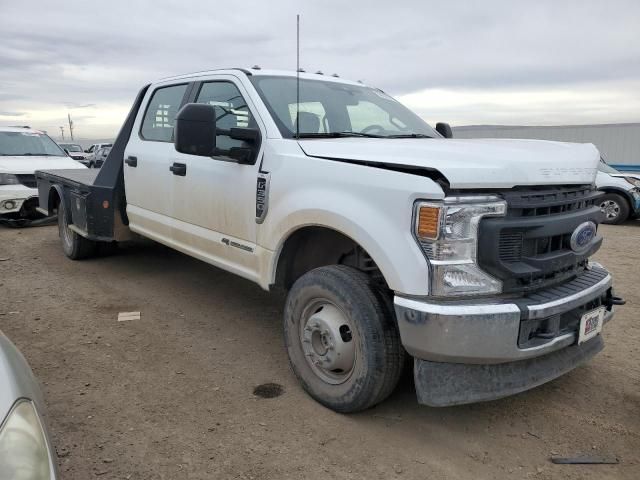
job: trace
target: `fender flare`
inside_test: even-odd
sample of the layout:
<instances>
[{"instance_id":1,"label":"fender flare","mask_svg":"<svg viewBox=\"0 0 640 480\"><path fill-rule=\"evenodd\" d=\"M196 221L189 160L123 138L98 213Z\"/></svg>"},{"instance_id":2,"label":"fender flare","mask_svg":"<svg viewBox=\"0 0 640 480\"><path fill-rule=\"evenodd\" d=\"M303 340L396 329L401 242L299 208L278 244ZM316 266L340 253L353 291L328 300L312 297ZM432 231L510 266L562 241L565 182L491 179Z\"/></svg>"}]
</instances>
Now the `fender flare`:
<instances>
[{"instance_id":1,"label":"fender flare","mask_svg":"<svg viewBox=\"0 0 640 480\"><path fill-rule=\"evenodd\" d=\"M61 185L57 184L52 184L49 189L47 203L47 210L49 215L52 215L54 206L53 200L53 196L54 192L57 194L61 202L65 200L64 189Z\"/></svg>"}]
</instances>

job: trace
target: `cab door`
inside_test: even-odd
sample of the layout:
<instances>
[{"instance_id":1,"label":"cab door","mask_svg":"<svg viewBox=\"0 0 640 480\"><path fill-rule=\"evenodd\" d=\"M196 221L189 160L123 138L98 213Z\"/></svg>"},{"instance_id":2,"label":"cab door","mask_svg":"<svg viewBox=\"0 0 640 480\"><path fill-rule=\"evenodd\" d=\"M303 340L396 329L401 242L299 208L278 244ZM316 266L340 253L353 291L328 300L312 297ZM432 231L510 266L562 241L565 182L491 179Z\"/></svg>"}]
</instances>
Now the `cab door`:
<instances>
[{"instance_id":1,"label":"cab door","mask_svg":"<svg viewBox=\"0 0 640 480\"><path fill-rule=\"evenodd\" d=\"M259 165L259 160L253 165L241 164L226 156L203 157L176 152L175 159L171 202L175 221L174 238L184 250L211 263L222 267L246 278L257 280L258 260L256 249L256 187ZM192 92L190 101L213 105L216 111L217 128L224 129L243 127L259 128L264 139L264 127L240 81L234 75L219 75L206 81L198 82ZM216 142L218 149L247 146L240 140L235 140L223 135L217 135Z\"/></svg>"},{"instance_id":2,"label":"cab door","mask_svg":"<svg viewBox=\"0 0 640 480\"><path fill-rule=\"evenodd\" d=\"M177 153L173 143L173 129L175 117L180 108L186 102L190 83L160 85L149 90L136 119L124 155L124 175L129 225L132 230L166 244L172 244L172 230L174 203L174 177L169 168L176 160Z\"/></svg>"}]
</instances>

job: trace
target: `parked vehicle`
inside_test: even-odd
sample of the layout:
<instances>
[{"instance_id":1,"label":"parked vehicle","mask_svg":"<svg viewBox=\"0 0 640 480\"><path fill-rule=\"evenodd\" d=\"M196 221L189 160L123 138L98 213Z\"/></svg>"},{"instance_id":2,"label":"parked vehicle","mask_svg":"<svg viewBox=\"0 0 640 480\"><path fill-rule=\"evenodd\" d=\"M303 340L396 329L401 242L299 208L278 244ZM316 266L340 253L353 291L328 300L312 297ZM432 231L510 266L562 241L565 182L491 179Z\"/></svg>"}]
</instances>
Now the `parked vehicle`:
<instances>
[{"instance_id":1,"label":"parked vehicle","mask_svg":"<svg viewBox=\"0 0 640 480\"><path fill-rule=\"evenodd\" d=\"M618 224L622 223L630 218L636 218L640 212L640 176L632 174L625 174L620 172L606 163L604 159L601 159L599 165L596 181L597 188L606 193L600 200L600 205L605 217L602 223L614 224Z\"/></svg>"},{"instance_id":2,"label":"parked vehicle","mask_svg":"<svg viewBox=\"0 0 640 480\"><path fill-rule=\"evenodd\" d=\"M0 127L0 220L16 222L22 222L40 217L42 215L36 211L38 205L36 183L34 172L38 169L84 169L84 166L68 157L66 153L52 140L43 132L29 128L15 127Z\"/></svg>"},{"instance_id":3,"label":"parked vehicle","mask_svg":"<svg viewBox=\"0 0 640 480\"><path fill-rule=\"evenodd\" d=\"M67 143L58 143L59 146L72 158L82 163L86 166L88 166L87 158L87 154L83 151L81 146L79 144Z\"/></svg>"},{"instance_id":4,"label":"parked vehicle","mask_svg":"<svg viewBox=\"0 0 640 480\"><path fill-rule=\"evenodd\" d=\"M96 150L92 153L88 154L87 161L87 166L90 168L100 168L103 164L107 157L112 147L103 147Z\"/></svg>"},{"instance_id":5,"label":"parked vehicle","mask_svg":"<svg viewBox=\"0 0 640 480\"><path fill-rule=\"evenodd\" d=\"M86 148L85 153L89 153L90 154L101 148L108 147L112 147L112 143L99 143L91 145L87 150Z\"/></svg>"},{"instance_id":6,"label":"parked vehicle","mask_svg":"<svg viewBox=\"0 0 640 480\"><path fill-rule=\"evenodd\" d=\"M280 286L288 291L284 313L284 335L291 366L306 391L321 404L340 412L361 411L385 399L393 390L405 365L406 351L412 358L418 402L438 406L484 401L524 391L558 377L597 354L604 346L600 331L613 315L613 306L624 302L613 294L611 274L590 258L603 243L596 229L603 217L594 183L600 155L594 145L512 140L453 140L449 125L438 123L435 129L382 91L356 82L310 74L274 71L231 69L176 76L143 87L101 171L37 171L42 212L57 213L62 249L70 259L93 256L99 243L129 239L137 233L248 279L268 290Z\"/></svg>"},{"instance_id":7,"label":"parked vehicle","mask_svg":"<svg viewBox=\"0 0 640 480\"><path fill-rule=\"evenodd\" d=\"M39 385L25 359L16 348L0 330L0 479L54 480L58 478L55 451L50 440L43 417L44 405Z\"/></svg>"}]
</instances>

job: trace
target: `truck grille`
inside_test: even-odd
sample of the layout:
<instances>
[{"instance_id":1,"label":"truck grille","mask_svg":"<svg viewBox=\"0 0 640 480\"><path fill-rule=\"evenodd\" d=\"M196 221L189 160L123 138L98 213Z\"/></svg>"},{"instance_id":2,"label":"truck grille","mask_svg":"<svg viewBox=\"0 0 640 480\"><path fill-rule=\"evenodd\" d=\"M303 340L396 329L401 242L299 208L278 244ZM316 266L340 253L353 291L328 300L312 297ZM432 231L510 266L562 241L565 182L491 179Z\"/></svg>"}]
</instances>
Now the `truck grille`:
<instances>
[{"instance_id":1,"label":"truck grille","mask_svg":"<svg viewBox=\"0 0 640 480\"><path fill-rule=\"evenodd\" d=\"M480 224L478 258L479 264L483 269L503 281L503 292L525 292L552 285L577 275L586 268L588 258L600 247L602 239L597 236L586 251L577 253L571 249L570 241L573 231L581 224L587 221L600 222L602 214L596 202L601 194L589 186L561 187L525 191L521 190L499 193L507 202L508 208L506 217L484 219Z\"/></svg>"},{"instance_id":2,"label":"truck grille","mask_svg":"<svg viewBox=\"0 0 640 480\"><path fill-rule=\"evenodd\" d=\"M23 185L30 188L37 188L37 184L35 176L35 174L16 174L16 178L17 177L19 182Z\"/></svg>"},{"instance_id":3,"label":"truck grille","mask_svg":"<svg viewBox=\"0 0 640 480\"><path fill-rule=\"evenodd\" d=\"M589 186L574 188L565 188L549 190L542 190L526 192L510 192L504 195L509 204L510 215L524 217L553 215L572 211L585 209L593 206L600 195Z\"/></svg>"}]
</instances>

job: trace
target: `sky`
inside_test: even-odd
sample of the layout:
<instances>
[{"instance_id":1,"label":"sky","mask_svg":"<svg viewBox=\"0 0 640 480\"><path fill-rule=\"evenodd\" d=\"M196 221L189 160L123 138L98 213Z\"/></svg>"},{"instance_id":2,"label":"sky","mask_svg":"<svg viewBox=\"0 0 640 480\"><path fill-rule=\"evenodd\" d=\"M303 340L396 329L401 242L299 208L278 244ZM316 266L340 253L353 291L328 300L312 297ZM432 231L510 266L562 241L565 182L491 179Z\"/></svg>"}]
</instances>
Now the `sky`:
<instances>
[{"instance_id":1,"label":"sky","mask_svg":"<svg viewBox=\"0 0 640 480\"><path fill-rule=\"evenodd\" d=\"M265 68L295 70L295 15L301 14L301 66L308 71L320 70L381 88L418 113L432 125L441 120L454 126L477 124L544 125L640 122L640 0L563 1L529 0L496 1L368 0L333 1L245 0L238 2L212 0L40 1L0 0L0 125L28 125L45 130L57 139L69 112L74 120L76 138L114 138L140 86L166 76L223 67L248 67L257 64Z\"/></svg>"}]
</instances>

